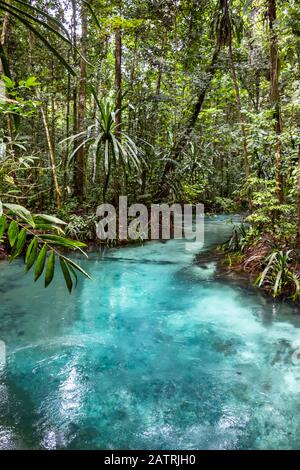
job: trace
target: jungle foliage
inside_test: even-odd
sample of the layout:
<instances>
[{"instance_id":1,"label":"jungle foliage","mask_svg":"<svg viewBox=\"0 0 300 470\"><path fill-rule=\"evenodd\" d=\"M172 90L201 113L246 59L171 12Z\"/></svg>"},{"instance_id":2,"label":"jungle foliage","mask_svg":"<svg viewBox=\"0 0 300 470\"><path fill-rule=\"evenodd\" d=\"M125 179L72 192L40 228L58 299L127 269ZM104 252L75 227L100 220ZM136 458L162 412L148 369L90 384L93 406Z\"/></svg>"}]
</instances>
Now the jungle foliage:
<instances>
[{"instance_id":1,"label":"jungle foliage","mask_svg":"<svg viewBox=\"0 0 300 470\"><path fill-rule=\"evenodd\" d=\"M241 267L256 274L257 284L277 295L299 296L300 204L300 3L296 0L53 0L0 0L0 199L3 203L2 228L2 250L10 253L11 258L24 255L26 267L33 248L45 270L47 285L52 277L54 258L58 257L69 291L78 268L64 258L63 250L55 251L54 237L61 237L61 248L82 249L82 243L95 237L95 208L102 202L116 203L119 195L127 194L130 202L156 202L205 203L206 212L238 212L245 215L245 225L235 231L225 251L238 254ZM34 214L56 214L50 222Z\"/></svg>"}]
</instances>

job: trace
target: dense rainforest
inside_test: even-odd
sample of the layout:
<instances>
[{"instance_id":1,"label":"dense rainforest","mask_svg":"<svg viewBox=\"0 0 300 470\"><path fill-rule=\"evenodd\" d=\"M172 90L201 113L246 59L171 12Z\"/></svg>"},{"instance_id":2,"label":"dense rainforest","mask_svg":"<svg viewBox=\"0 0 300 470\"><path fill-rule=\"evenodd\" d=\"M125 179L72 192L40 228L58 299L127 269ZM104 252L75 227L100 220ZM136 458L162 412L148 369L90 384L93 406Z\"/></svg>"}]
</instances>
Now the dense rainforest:
<instances>
[{"instance_id":1,"label":"dense rainforest","mask_svg":"<svg viewBox=\"0 0 300 470\"><path fill-rule=\"evenodd\" d=\"M34 267L36 280L45 272L46 287L53 279L55 261L58 257L69 291L78 273L88 275L73 260L62 254L61 247L82 250L87 242L95 240L96 207L102 202L117 204L119 195L127 194L130 202L140 202L149 206L155 202L204 203L206 213L242 213L245 221L235 228L231 240L220 248L230 266L253 274L257 284L276 296L284 295L297 299L300 294L300 7L298 0L34 0L0 0L0 216L0 255L9 252L12 259L24 254L27 269Z\"/></svg>"}]
</instances>

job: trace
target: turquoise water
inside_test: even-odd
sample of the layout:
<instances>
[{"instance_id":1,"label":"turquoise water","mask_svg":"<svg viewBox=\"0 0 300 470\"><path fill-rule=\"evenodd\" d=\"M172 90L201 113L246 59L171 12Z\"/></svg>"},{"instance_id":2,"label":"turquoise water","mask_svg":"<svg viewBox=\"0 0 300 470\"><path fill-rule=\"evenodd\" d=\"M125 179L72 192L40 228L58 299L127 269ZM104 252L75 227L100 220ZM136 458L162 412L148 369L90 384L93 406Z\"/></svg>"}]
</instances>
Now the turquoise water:
<instances>
[{"instance_id":1,"label":"turquoise water","mask_svg":"<svg viewBox=\"0 0 300 470\"><path fill-rule=\"evenodd\" d=\"M275 304L253 290L240 285L214 279L214 263L199 267L193 263L195 252L188 250L182 241L171 241L166 243L152 242L143 246L109 250L103 253L93 254L81 264L91 273L93 280L81 279L77 289L70 297L59 279L47 290L32 284L30 275L24 276L22 266L0 264L0 339L5 341L7 350L6 364L0 367L0 448L93 449L300 449L300 365L292 358L300 336L300 319L288 305ZM224 218L217 217L206 220L206 247L225 239L231 229Z\"/></svg>"}]
</instances>

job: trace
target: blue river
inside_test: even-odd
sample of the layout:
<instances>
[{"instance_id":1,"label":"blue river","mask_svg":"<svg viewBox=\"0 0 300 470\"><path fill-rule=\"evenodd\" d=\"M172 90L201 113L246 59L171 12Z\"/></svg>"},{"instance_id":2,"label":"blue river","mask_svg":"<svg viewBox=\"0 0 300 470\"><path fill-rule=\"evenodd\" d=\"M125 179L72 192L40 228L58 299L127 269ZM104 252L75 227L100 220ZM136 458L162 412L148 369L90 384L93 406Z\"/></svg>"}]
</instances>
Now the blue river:
<instances>
[{"instance_id":1,"label":"blue river","mask_svg":"<svg viewBox=\"0 0 300 470\"><path fill-rule=\"evenodd\" d=\"M52 287L45 290L41 281L34 285L31 273L25 275L22 262L0 264L0 336L3 357L0 362L0 449L7 449L256 449L300 449L300 319L296 308L286 303L275 302L247 285L215 277L215 262L209 261L199 266L195 261L196 249L190 249L184 241L172 240L166 243L150 242L141 246L107 249L79 261L92 276L92 280L80 279L77 289L69 296L59 273ZM205 219L205 249L225 240L232 229L229 217L218 216Z\"/></svg>"}]
</instances>

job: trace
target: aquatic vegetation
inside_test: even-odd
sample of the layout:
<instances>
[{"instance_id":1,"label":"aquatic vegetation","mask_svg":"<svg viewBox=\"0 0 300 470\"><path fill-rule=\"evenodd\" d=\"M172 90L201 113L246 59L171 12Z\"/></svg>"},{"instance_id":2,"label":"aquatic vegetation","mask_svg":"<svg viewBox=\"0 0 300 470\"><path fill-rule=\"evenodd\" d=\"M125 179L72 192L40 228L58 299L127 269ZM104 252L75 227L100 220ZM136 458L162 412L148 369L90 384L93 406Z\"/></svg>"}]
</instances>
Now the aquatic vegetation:
<instances>
[{"instance_id":1,"label":"aquatic vegetation","mask_svg":"<svg viewBox=\"0 0 300 470\"><path fill-rule=\"evenodd\" d=\"M264 285L267 289L271 290L274 297L280 296L284 293L290 292L290 297L295 300L300 296L300 279L298 274L293 271L292 262L295 255L292 250L287 250L286 252L282 251L276 251L269 255L264 261L268 264L263 271L258 277L254 283L260 287Z\"/></svg>"},{"instance_id":2,"label":"aquatic vegetation","mask_svg":"<svg viewBox=\"0 0 300 470\"><path fill-rule=\"evenodd\" d=\"M221 245L222 250L227 253L229 252L238 253L243 253L247 245L247 242L249 238L249 227L242 223L241 224L235 225L233 228L232 233L229 239L225 243Z\"/></svg>"},{"instance_id":3,"label":"aquatic vegetation","mask_svg":"<svg viewBox=\"0 0 300 470\"><path fill-rule=\"evenodd\" d=\"M97 217L94 215L88 215L82 216L74 214L68 217L68 223L66 226L65 231L67 235L74 239L80 240L82 241L95 240L96 236L96 225Z\"/></svg>"}]
</instances>

